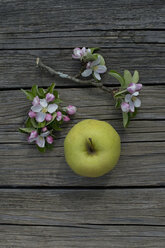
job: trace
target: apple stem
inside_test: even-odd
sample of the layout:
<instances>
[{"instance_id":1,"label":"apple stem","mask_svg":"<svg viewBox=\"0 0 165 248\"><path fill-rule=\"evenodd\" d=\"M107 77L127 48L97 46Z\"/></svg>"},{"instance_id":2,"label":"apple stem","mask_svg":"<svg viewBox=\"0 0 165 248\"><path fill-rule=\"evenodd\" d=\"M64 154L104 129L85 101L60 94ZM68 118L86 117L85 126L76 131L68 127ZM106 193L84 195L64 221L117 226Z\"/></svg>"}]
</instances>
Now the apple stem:
<instances>
[{"instance_id":1,"label":"apple stem","mask_svg":"<svg viewBox=\"0 0 165 248\"><path fill-rule=\"evenodd\" d=\"M93 153L95 151L94 146L92 140L92 138L88 138L90 143L88 144L88 148L89 152Z\"/></svg>"}]
</instances>

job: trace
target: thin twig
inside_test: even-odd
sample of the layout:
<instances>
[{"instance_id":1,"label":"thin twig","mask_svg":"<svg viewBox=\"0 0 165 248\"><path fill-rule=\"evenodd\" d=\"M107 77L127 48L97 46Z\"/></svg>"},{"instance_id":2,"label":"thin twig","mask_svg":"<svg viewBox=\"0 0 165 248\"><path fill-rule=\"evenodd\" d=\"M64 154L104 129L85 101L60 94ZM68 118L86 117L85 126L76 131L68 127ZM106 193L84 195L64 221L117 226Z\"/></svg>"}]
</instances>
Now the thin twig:
<instances>
[{"instance_id":1,"label":"thin twig","mask_svg":"<svg viewBox=\"0 0 165 248\"><path fill-rule=\"evenodd\" d=\"M65 78L73 81L74 82L81 84L85 84L94 86L103 90L104 91L109 92L107 93L112 93L113 95L113 91L109 88L104 86L101 82L97 82L97 81L93 79L91 80L82 80L80 79L69 75L58 71L56 71L50 67L46 65L42 62L40 58L37 58L36 62L37 66L41 68L42 69L44 69L49 72L52 76L57 75L62 78Z\"/></svg>"}]
</instances>

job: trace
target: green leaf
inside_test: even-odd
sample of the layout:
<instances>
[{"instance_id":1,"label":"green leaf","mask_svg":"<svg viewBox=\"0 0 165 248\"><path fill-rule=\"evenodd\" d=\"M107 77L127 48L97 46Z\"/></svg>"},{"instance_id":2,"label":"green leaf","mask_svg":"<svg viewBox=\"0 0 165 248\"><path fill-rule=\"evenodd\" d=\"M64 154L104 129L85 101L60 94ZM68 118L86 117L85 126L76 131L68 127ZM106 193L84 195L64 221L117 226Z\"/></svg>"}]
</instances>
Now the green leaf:
<instances>
[{"instance_id":1,"label":"green leaf","mask_svg":"<svg viewBox=\"0 0 165 248\"><path fill-rule=\"evenodd\" d=\"M19 128L19 131L23 133L30 133L36 129L32 128Z\"/></svg>"},{"instance_id":2,"label":"green leaf","mask_svg":"<svg viewBox=\"0 0 165 248\"><path fill-rule=\"evenodd\" d=\"M139 72L136 70L135 70L133 75L132 80L133 83L137 83L139 80Z\"/></svg>"},{"instance_id":3,"label":"green leaf","mask_svg":"<svg viewBox=\"0 0 165 248\"><path fill-rule=\"evenodd\" d=\"M57 100L59 98L59 94L57 90L53 90L53 92L52 92Z\"/></svg>"},{"instance_id":4,"label":"green leaf","mask_svg":"<svg viewBox=\"0 0 165 248\"><path fill-rule=\"evenodd\" d=\"M53 144L50 144L46 143L45 147L46 145L46 148L51 149L53 148Z\"/></svg>"},{"instance_id":5,"label":"green leaf","mask_svg":"<svg viewBox=\"0 0 165 248\"><path fill-rule=\"evenodd\" d=\"M53 93L55 87L55 83L53 83L49 86L51 87L48 87L47 91L46 89L46 94L49 93Z\"/></svg>"},{"instance_id":6,"label":"green leaf","mask_svg":"<svg viewBox=\"0 0 165 248\"><path fill-rule=\"evenodd\" d=\"M28 117L26 121L25 120L25 124L26 128L31 128L32 126L31 121L32 120Z\"/></svg>"},{"instance_id":7,"label":"green leaf","mask_svg":"<svg viewBox=\"0 0 165 248\"><path fill-rule=\"evenodd\" d=\"M43 153L47 150L46 149L45 147L42 148L37 145L37 149L41 152Z\"/></svg>"},{"instance_id":8,"label":"green leaf","mask_svg":"<svg viewBox=\"0 0 165 248\"><path fill-rule=\"evenodd\" d=\"M124 128L126 128L128 124L129 119L128 114L129 113L122 112L123 118L123 124Z\"/></svg>"},{"instance_id":9,"label":"green leaf","mask_svg":"<svg viewBox=\"0 0 165 248\"><path fill-rule=\"evenodd\" d=\"M92 54L93 52L99 50L99 47L95 47L93 48L89 48L91 51Z\"/></svg>"},{"instance_id":10,"label":"green leaf","mask_svg":"<svg viewBox=\"0 0 165 248\"><path fill-rule=\"evenodd\" d=\"M122 100L118 98L117 100L116 98L116 102L115 107L118 108L122 105L121 104Z\"/></svg>"},{"instance_id":11,"label":"green leaf","mask_svg":"<svg viewBox=\"0 0 165 248\"><path fill-rule=\"evenodd\" d=\"M38 123L37 127L40 128L42 128L46 126L46 121L41 122L43 123Z\"/></svg>"},{"instance_id":12,"label":"green leaf","mask_svg":"<svg viewBox=\"0 0 165 248\"><path fill-rule=\"evenodd\" d=\"M120 82L122 88L123 86L124 88L125 80L124 79L120 74L113 70L112 70L108 73L115 78Z\"/></svg>"},{"instance_id":13,"label":"green leaf","mask_svg":"<svg viewBox=\"0 0 165 248\"><path fill-rule=\"evenodd\" d=\"M37 85L33 85L32 88L32 93L34 97L38 95L38 86Z\"/></svg>"},{"instance_id":14,"label":"green leaf","mask_svg":"<svg viewBox=\"0 0 165 248\"><path fill-rule=\"evenodd\" d=\"M32 92L28 90L21 89L21 90L26 96L28 100L32 101L34 97Z\"/></svg>"},{"instance_id":15,"label":"green leaf","mask_svg":"<svg viewBox=\"0 0 165 248\"><path fill-rule=\"evenodd\" d=\"M38 88L38 93L39 97L44 98L45 97L45 93L46 93L44 89L42 88Z\"/></svg>"},{"instance_id":16,"label":"green leaf","mask_svg":"<svg viewBox=\"0 0 165 248\"><path fill-rule=\"evenodd\" d=\"M124 85L127 89L128 85L132 82L132 76L130 72L131 71L125 70L124 71L124 75L125 85Z\"/></svg>"},{"instance_id":17,"label":"green leaf","mask_svg":"<svg viewBox=\"0 0 165 248\"><path fill-rule=\"evenodd\" d=\"M30 120L32 125L34 128L38 128L38 123L34 120L36 119L31 118Z\"/></svg>"}]
</instances>

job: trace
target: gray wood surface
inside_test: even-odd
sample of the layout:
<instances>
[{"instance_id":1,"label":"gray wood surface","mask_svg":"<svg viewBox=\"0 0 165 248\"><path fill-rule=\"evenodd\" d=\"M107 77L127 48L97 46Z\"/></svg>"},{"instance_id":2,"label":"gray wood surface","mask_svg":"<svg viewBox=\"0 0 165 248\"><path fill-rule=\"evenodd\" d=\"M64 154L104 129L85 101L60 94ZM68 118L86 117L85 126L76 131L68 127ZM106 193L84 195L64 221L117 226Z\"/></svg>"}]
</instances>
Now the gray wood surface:
<instances>
[{"instance_id":1,"label":"gray wood surface","mask_svg":"<svg viewBox=\"0 0 165 248\"><path fill-rule=\"evenodd\" d=\"M83 247L96 248L165 248L165 142L165 58L165 2L161 0L126 0L99 0L91 1L83 0L79 1L73 0L35 0L0 0L0 151L0 248L55 248ZM109 70L113 69L122 72L126 68L133 72L136 68L140 73L141 82L145 85L141 93L142 106L137 116L126 131L122 127L120 110L115 110L113 100L111 96L97 89L79 86L70 81L54 78L39 70L35 65L36 57L41 57L44 62L57 70L66 72L72 75L77 74L81 64L71 58L72 50L76 46L101 47L100 53L104 56ZM76 175L69 169L64 158L63 145L64 139L70 128L76 123L85 118L104 120L112 124L120 134L122 143L122 153L118 164L114 170L101 178L93 179L84 178ZM34 146L27 143L27 136L18 132L18 128L23 125L30 104L21 92L19 88L29 88L34 84L46 87L52 82L56 83L61 96L66 104L71 103L78 107L78 111L70 123L64 125L63 132L58 133L53 151L41 155ZM111 88L118 85L116 80L105 74L102 81Z\"/></svg>"}]
</instances>

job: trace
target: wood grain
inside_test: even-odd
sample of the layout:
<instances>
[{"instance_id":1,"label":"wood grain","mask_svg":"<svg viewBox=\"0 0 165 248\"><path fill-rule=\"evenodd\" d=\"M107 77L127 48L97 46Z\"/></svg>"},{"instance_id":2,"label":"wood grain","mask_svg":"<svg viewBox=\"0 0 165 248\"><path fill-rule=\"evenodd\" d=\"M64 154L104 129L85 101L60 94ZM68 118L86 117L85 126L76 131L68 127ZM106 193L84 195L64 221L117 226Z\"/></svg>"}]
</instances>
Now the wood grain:
<instances>
[{"instance_id":1,"label":"wood grain","mask_svg":"<svg viewBox=\"0 0 165 248\"><path fill-rule=\"evenodd\" d=\"M153 44L157 46L159 45L164 46L165 40L165 32L161 30L99 30L95 30L90 31L74 31L74 30L59 32L53 31L48 33L46 32L26 32L4 33L0 33L0 49L46 49L71 49L76 46L81 47L85 46L92 47L97 47L110 49L119 48L141 48L153 46Z\"/></svg>"},{"instance_id":2,"label":"wood grain","mask_svg":"<svg viewBox=\"0 0 165 248\"><path fill-rule=\"evenodd\" d=\"M122 247L131 248L164 248L165 240L165 234L164 227L150 226L124 226L92 225L85 225L77 227L75 226L66 227L64 226L30 226L4 225L0 227L0 242L2 247L9 248L13 247L16 248L21 248L25 247L28 248L45 247L52 248L56 247L65 248L82 248L86 247L93 248L93 247L100 248L100 247L107 248L124 248Z\"/></svg>"},{"instance_id":3,"label":"wood grain","mask_svg":"<svg viewBox=\"0 0 165 248\"><path fill-rule=\"evenodd\" d=\"M72 59L71 57L72 49L38 49L34 50L0 50L0 88L3 89L7 88L30 87L34 84L37 84L41 86L45 86L50 84L50 82L55 81L58 86L79 86L71 81L59 79L58 77L52 77L46 73L39 70L35 65L37 57L41 57L44 63L48 65L57 70L74 75L78 73L80 69L80 62ZM133 73L134 69L139 70L141 83L148 85L155 84L165 84L164 77L165 79L165 72L164 68L165 60L165 45L158 45L144 45L133 47L129 46L128 48L124 47L119 48L101 49L100 52L105 58L108 71L112 69L116 70L122 74L124 69L129 69ZM116 80L107 74L103 76L103 82L109 85L114 84L118 84L117 80ZM78 45L76 42L74 46Z\"/></svg>"},{"instance_id":4,"label":"wood grain","mask_svg":"<svg viewBox=\"0 0 165 248\"><path fill-rule=\"evenodd\" d=\"M91 224L96 225L128 224L135 225L157 225L161 226L165 224L164 207L165 209L165 189L158 189L108 189L104 190L98 189L87 190L83 189L65 190L64 189L50 190L12 189L0 189L0 195L1 199L0 206L0 223L7 224L40 225L78 226Z\"/></svg>"},{"instance_id":5,"label":"wood grain","mask_svg":"<svg viewBox=\"0 0 165 248\"><path fill-rule=\"evenodd\" d=\"M163 1L159 0L156 1L152 0L145 0L143 3L141 0L119 1L98 0L94 2L90 2L86 0L75 1L71 0L67 1L66 0L58 1L50 0L46 1L42 0L33 1L31 0L24 2L20 0L1 0L0 4L1 14L1 33L12 33L19 32L23 33L28 32L47 32L48 34L55 31L72 31L91 30L128 29L163 29L165 23L164 18L165 10Z\"/></svg>"},{"instance_id":6,"label":"wood grain","mask_svg":"<svg viewBox=\"0 0 165 248\"><path fill-rule=\"evenodd\" d=\"M164 86L154 87L148 86L143 89L141 93L143 104L136 119L131 123L130 127L126 130L122 127L121 112L115 110L113 100L111 96L97 89L91 88L86 88L78 89L74 88L68 89L59 89L60 95L67 104L71 103L78 107L78 112L69 125L64 124L64 132L59 133L58 132L53 151L43 155L38 152L34 146L27 143L27 136L18 132L17 128L22 125L28 111L30 104L19 90L9 91L0 91L0 103L1 107L0 114L0 134L1 138L0 145L0 185L5 186L9 186L13 185L18 186L94 186L127 186L164 185L164 157L165 141L164 110L164 98L165 90ZM72 126L79 121L86 118L94 118L107 121L115 127L121 136L122 144L122 153L121 158L117 166L112 172L101 178L97 179L89 179L77 176L73 173L65 163L63 147L64 138Z\"/></svg>"}]
</instances>

